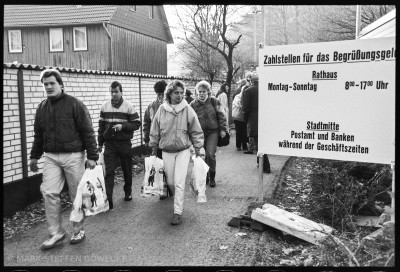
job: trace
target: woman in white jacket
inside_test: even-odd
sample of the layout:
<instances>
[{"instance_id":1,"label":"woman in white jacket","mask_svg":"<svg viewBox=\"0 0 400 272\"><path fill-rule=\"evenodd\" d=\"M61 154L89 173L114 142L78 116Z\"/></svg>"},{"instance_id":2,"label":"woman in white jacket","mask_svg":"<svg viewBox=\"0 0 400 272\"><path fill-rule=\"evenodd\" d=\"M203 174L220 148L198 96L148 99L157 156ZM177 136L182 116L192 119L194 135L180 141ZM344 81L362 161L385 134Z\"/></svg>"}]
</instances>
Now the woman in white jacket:
<instances>
[{"instance_id":1,"label":"woman in white jacket","mask_svg":"<svg viewBox=\"0 0 400 272\"><path fill-rule=\"evenodd\" d=\"M176 226L182 222L181 216L183 209L185 183L190 155L189 147L193 144L195 151L196 157L200 156L200 150L203 146L204 140L204 136L197 116L193 108L189 106L184 98L185 88L184 83L178 80L173 80L167 87L165 94L165 101L159 108L151 124L149 145L152 150L152 155L156 155L157 149L161 149L168 186L172 186L174 193L174 212L171 224Z\"/></svg>"}]
</instances>

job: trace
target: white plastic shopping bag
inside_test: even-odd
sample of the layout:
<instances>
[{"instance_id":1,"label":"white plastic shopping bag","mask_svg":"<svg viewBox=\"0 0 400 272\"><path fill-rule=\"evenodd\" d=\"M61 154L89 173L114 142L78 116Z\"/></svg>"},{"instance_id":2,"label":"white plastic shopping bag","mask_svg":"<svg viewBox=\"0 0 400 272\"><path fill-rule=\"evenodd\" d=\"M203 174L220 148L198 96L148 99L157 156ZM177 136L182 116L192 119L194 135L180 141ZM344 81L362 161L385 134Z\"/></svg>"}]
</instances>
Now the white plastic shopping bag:
<instances>
[{"instance_id":1,"label":"white plastic shopping bag","mask_svg":"<svg viewBox=\"0 0 400 272\"><path fill-rule=\"evenodd\" d=\"M102 151L100 154L99 152L99 160L97 162L98 165L102 165L103 167L102 166L103 170L103 174L104 178L106 174L105 166L104 155Z\"/></svg>"},{"instance_id":2,"label":"white plastic shopping bag","mask_svg":"<svg viewBox=\"0 0 400 272\"><path fill-rule=\"evenodd\" d=\"M207 200L205 193L206 187L206 181L207 173L209 169L209 167L204 161L201 157L197 157L193 154L192 158L194 165L192 172L191 178L190 185L193 191L197 194L197 202L206 202Z\"/></svg>"},{"instance_id":3,"label":"white plastic shopping bag","mask_svg":"<svg viewBox=\"0 0 400 272\"><path fill-rule=\"evenodd\" d=\"M145 173L141 191L141 196L146 197L155 195L160 196L164 194L164 165L163 160L155 156L145 157Z\"/></svg>"},{"instance_id":4,"label":"white plastic shopping bag","mask_svg":"<svg viewBox=\"0 0 400 272\"><path fill-rule=\"evenodd\" d=\"M83 218L84 214L87 216L95 215L95 214L109 210L109 205L105 189L105 185L103 173L103 165L96 165L94 169L87 168L84 173L78 186L76 196L73 205L70 217L70 221L76 222L80 222Z\"/></svg>"}]
</instances>

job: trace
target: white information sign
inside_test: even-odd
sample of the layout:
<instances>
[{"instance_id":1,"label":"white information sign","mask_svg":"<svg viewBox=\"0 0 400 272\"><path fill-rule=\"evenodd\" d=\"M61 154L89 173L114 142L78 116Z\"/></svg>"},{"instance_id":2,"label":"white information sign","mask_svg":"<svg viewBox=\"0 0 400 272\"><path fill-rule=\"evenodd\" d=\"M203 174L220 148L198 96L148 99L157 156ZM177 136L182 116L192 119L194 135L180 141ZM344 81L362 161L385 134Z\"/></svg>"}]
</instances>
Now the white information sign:
<instances>
[{"instance_id":1,"label":"white information sign","mask_svg":"<svg viewBox=\"0 0 400 272\"><path fill-rule=\"evenodd\" d=\"M271 46L260 50L259 75L259 153L318 158L388 164L394 161L395 147L395 37L386 38L277 46Z\"/></svg>"}]
</instances>

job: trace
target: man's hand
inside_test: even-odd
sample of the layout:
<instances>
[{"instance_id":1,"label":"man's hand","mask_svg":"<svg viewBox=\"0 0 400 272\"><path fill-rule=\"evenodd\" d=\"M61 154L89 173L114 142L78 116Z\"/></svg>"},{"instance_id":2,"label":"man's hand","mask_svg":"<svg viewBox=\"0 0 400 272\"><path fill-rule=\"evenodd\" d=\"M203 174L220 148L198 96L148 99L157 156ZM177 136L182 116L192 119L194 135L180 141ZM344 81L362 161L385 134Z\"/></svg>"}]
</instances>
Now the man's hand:
<instances>
[{"instance_id":1,"label":"man's hand","mask_svg":"<svg viewBox=\"0 0 400 272\"><path fill-rule=\"evenodd\" d=\"M90 160L88 159L86 163L87 163L87 167L91 168L89 169L94 169L96 165L96 161L94 160Z\"/></svg>"},{"instance_id":2,"label":"man's hand","mask_svg":"<svg viewBox=\"0 0 400 272\"><path fill-rule=\"evenodd\" d=\"M112 129L114 129L116 131L121 131L122 129L122 124L117 124L113 126Z\"/></svg>"},{"instance_id":3,"label":"man's hand","mask_svg":"<svg viewBox=\"0 0 400 272\"><path fill-rule=\"evenodd\" d=\"M37 163L38 163L38 159L31 159L29 166L31 171L34 172L38 172L38 168Z\"/></svg>"},{"instance_id":4,"label":"man's hand","mask_svg":"<svg viewBox=\"0 0 400 272\"><path fill-rule=\"evenodd\" d=\"M103 152L102 151L102 146L98 146L97 151L99 153Z\"/></svg>"},{"instance_id":5,"label":"man's hand","mask_svg":"<svg viewBox=\"0 0 400 272\"><path fill-rule=\"evenodd\" d=\"M225 138L226 134L226 132L224 131L220 131L220 134L221 138Z\"/></svg>"}]
</instances>

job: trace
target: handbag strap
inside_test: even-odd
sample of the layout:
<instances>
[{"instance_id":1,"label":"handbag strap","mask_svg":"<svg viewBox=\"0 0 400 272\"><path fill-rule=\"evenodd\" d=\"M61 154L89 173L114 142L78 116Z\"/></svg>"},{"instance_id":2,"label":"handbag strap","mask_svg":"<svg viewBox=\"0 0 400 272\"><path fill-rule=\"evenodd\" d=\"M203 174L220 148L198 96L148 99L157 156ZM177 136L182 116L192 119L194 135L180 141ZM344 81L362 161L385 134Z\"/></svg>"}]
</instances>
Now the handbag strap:
<instances>
[{"instance_id":1,"label":"handbag strap","mask_svg":"<svg viewBox=\"0 0 400 272\"><path fill-rule=\"evenodd\" d=\"M214 101L218 99L211 97L210 96L211 101L211 105L212 104L214 109L216 113L217 123L218 121L218 127L220 126L218 114L218 113L215 103L216 105L216 101Z\"/></svg>"}]
</instances>

